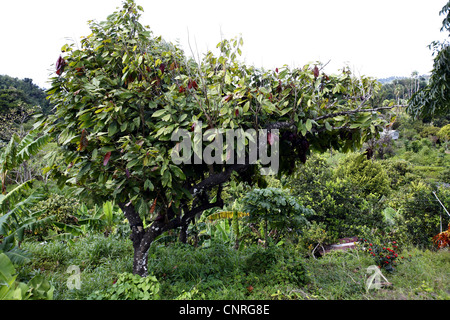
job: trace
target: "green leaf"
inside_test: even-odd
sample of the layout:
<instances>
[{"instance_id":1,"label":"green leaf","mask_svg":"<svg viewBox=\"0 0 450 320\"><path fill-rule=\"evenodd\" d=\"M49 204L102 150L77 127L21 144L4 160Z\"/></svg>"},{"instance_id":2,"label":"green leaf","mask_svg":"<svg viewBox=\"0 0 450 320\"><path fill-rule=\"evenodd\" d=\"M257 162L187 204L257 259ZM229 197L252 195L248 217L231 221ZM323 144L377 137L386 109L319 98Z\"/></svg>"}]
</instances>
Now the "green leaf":
<instances>
[{"instance_id":1,"label":"green leaf","mask_svg":"<svg viewBox=\"0 0 450 320\"><path fill-rule=\"evenodd\" d=\"M128 61L129 56L127 55L129 54L125 53L122 59L122 64L124 64L125 65Z\"/></svg>"},{"instance_id":2,"label":"green leaf","mask_svg":"<svg viewBox=\"0 0 450 320\"><path fill-rule=\"evenodd\" d=\"M116 121L115 121L111 123L108 128L108 136L113 136L118 130L118 125Z\"/></svg>"},{"instance_id":3,"label":"green leaf","mask_svg":"<svg viewBox=\"0 0 450 320\"><path fill-rule=\"evenodd\" d=\"M22 195L25 190L29 190L31 187L34 180L29 180L20 185L16 186L15 188L5 195L2 195L2 197L0 197L0 208L5 205L10 201L12 202L14 198L18 198L21 194ZM4 215L0 217L0 222L5 216L7 215Z\"/></svg>"},{"instance_id":4,"label":"green leaf","mask_svg":"<svg viewBox=\"0 0 450 320\"><path fill-rule=\"evenodd\" d=\"M171 187L172 180L172 176L169 171L170 170L165 170L161 180L163 187Z\"/></svg>"},{"instance_id":5,"label":"green leaf","mask_svg":"<svg viewBox=\"0 0 450 320\"><path fill-rule=\"evenodd\" d=\"M88 163L84 165L80 171L79 171L77 175L77 179L78 181L81 180L84 175L89 172L89 171L91 167L91 162L88 162Z\"/></svg>"},{"instance_id":6,"label":"green leaf","mask_svg":"<svg viewBox=\"0 0 450 320\"><path fill-rule=\"evenodd\" d=\"M7 283L10 281L13 275L16 271L12 263L8 257L4 253L0 253L0 284Z\"/></svg>"},{"instance_id":7,"label":"green leaf","mask_svg":"<svg viewBox=\"0 0 450 320\"><path fill-rule=\"evenodd\" d=\"M312 123L310 119L307 119L305 126L307 131L311 132L312 127Z\"/></svg>"},{"instance_id":8,"label":"green leaf","mask_svg":"<svg viewBox=\"0 0 450 320\"><path fill-rule=\"evenodd\" d=\"M171 118L172 115L170 114L168 114L164 116L161 118L162 120L168 122Z\"/></svg>"},{"instance_id":9,"label":"green leaf","mask_svg":"<svg viewBox=\"0 0 450 320\"><path fill-rule=\"evenodd\" d=\"M31 260L31 254L28 252L18 248L19 247L14 247L14 248L6 252L5 253L14 265L15 264L23 264Z\"/></svg>"},{"instance_id":10,"label":"green leaf","mask_svg":"<svg viewBox=\"0 0 450 320\"><path fill-rule=\"evenodd\" d=\"M152 117L160 117L166 113L168 111L165 109L162 109L158 110L152 114Z\"/></svg>"},{"instance_id":11,"label":"green leaf","mask_svg":"<svg viewBox=\"0 0 450 320\"><path fill-rule=\"evenodd\" d=\"M154 186L152 182L148 179L147 179L144 184L144 190L154 191L152 190L154 190Z\"/></svg>"},{"instance_id":12,"label":"green leaf","mask_svg":"<svg viewBox=\"0 0 450 320\"><path fill-rule=\"evenodd\" d=\"M230 73L227 71L225 75L225 83L227 84L231 84L232 80Z\"/></svg>"},{"instance_id":13,"label":"green leaf","mask_svg":"<svg viewBox=\"0 0 450 320\"><path fill-rule=\"evenodd\" d=\"M182 180L185 180L186 178L186 177L183 171L178 167L174 165L169 165L170 170L174 173L174 175Z\"/></svg>"},{"instance_id":14,"label":"green leaf","mask_svg":"<svg viewBox=\"0 0 450 320\"><path fill-rule=\"evenodd\" d=\"M345 117L343 116L337 116L333 118L335 121L344 121L345 119Z\"/></svg>"},{"instance_id":15,"label":"green leaf","mask_svg":"<svg viewBox=\"0 0 450 320\"><path fill-rule=\"evenodd\" d=\"M247 101L244 106L243 109L243 111L244 113L249 111L250 105L250 101Z\"/></svg>"},{"instance_id":16,"label":"green leaf","mask_svg":"<svg viewBox=\"0 0 450 320\"><path fill-rule=\"evenodd\" d=\"M141 160L139 158L135 158L137 159L131 160L129 163L128 161L127 168L131 168L141 163Z\"/></svg>"}]
</instances>

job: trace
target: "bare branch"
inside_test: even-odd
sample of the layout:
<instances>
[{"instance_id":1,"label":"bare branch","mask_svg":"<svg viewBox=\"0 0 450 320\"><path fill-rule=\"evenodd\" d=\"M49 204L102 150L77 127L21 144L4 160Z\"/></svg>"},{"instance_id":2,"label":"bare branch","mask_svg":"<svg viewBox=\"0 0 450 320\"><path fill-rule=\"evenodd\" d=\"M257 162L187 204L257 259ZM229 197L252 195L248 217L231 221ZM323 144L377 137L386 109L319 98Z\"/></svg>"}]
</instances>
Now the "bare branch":
<instances>
[{"instance_id":1,"label":"bare branch","mask_svg":"<svg viewBox=\"0 0 450 320\"><path fill-rule=\"evenodd\" d=\"M350 110L339 112L329 114L317 117L312 120L317 121L342 115L347 115L354 114L362 112L376 112L382 110L387 110L392 109L396 107L406 107L403 105L393 105L395 106L382 107L367 109L361 109L359 108L354 110Z\"/></svg>"}]
</instances>

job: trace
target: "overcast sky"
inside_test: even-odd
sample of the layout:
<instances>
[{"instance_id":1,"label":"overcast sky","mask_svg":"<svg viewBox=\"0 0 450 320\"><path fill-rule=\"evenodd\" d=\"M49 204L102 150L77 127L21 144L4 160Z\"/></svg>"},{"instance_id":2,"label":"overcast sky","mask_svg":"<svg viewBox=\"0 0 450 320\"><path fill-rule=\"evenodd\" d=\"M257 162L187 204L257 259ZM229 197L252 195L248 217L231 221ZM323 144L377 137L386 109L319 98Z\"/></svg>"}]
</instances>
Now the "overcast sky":
<instances>
[{"instance_id":1,"label":"overcast sky","mask_svg":"<svg viewBox=\"0 0 450 320\"><path fill-rule=\"evenodd\" d=\"M309 62L320 61L324 63L331 61L324 70L333 73L347 64L355 73L381 78L392 76L410 76L415 69L421 74L428 74L432 68L432 53L427 47L432 41L445 39L446 34L440 32L443 17L438 14L448 0L335 0L295 1L275 0L271 1L235 0L230 1L200 0L181 1L177 0L135 0L145 10L141 20L142 25L149 25L154 34L172 42L179 41L186 53L190 54L187 39L189 35L192 44L196 43L200 55L211 49L223 38L231 38L241 34L244 40L242 60L251 65L273 68L285 65L300 67ZM81 36L90 35L87 20L104 20L122 4L122 0L0 0L0 73L23 79L30 78L41 87L48 88L49 73L54 73L54 64L60 53L60 48L66 43L79 42Z\"/></svg>"}]
</instances>

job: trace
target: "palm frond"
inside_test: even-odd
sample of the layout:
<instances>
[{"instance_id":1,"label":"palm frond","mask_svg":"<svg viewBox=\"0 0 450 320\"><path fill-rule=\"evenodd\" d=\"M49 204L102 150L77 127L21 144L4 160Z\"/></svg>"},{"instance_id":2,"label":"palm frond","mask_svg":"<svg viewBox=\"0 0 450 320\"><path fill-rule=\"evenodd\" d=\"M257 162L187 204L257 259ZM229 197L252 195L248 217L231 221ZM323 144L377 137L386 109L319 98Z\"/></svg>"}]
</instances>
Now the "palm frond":
<instances>
[{"instance_id":1,"label":"palm frond","mask_svg":"<svg viewBox=\"0 0 450 320\"><path fill-rule=\"evenodd\" d=\"M29 196L25 199L18 203L14 205L14 207L5 214L0 217L0 234L6 235L11 233L15 233L19 235L24 229L22 228L24 224L26 225L30 224L32 220L37 220L37 216L43 213L43 211L35 212L34 213L30 212L28 208L29 208L40 201L44 199L44 194L37 192L35 192Z\"/></svg>"},{"instance_id":2,"label":"palm frond","mask_svg":"<svg viewBox=\"0 0 450 320\"><path fill-rule=\"evenodd\" d=\"M26 263L31 260L31 254L27 251L24 250L17 247L14 247L14 248L3 253L10 259L12 263L19 265L25 264Z\"/></svg>"},{"instance_id":3,"label":"palm frond","mask_svg":"<svg viewBox=\"0 0 450 320\"><path fill-rule=\"evenodd\" d=\"M19 185L2 197L0 197L0 210L6 210L6 205L8 202L10 206L15 204L13 203L23 195L23 191L28 190L31 188L31 184L32 184L34 180L29 180Z\"/></svg>"},{"instance_id":4,"label":"palm frond","mask_svg":"<svg viewBox=\"0 0 450 320\"><path fill-rule=\"evenodd\" d=\"M42 148L44 146L50 141L50 135L44 135L36 139L36 134L30 132L21 142L17 148L16 163L21 163L30 159L31 157L36 155Z\"/></svg>"},{"instance_id":5,"label":"palm frond","mask_svg":"<svg viewBox=\"0 0 450 320\"><path fill-rule=\"evenodd\" d=\"M13 134L9 142L5 148L0 155L0 171L3 172L10 170L16 166L16 157L15 157L17 150L17 144L20 143L20 139L17 134Z\"/></svg>"}]
</instances>

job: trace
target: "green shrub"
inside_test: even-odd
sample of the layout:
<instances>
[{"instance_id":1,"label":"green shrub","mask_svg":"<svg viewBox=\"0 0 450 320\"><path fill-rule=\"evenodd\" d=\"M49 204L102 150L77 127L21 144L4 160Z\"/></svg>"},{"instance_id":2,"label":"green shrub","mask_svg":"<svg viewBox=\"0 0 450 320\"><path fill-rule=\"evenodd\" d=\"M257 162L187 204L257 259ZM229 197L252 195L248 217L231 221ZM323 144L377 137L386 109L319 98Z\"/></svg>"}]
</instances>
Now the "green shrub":
<instances>
[{"instance_id":1,"label":"green shrub","mask_svg":"<svg viewBox=\"0 0 450 320\"><path fill-rule=\"evenodd\" d=\"M389 178L382 165L377 161L368 160L364 155L354 154L350 154L341 161L336 169L336 175L341 178L345 178L355 185L359 187L361 196L366 196L371 194L380 197L389 193L390 189L390 183Z\"/></svg>"},{"instance_id":2,"label":"green shrub","mask_svg":"<svg viewBox=\"0 0 450 320\"><path fill-rule=\"evenodd\" d=\"M314 213L314 211L301 205L297 198L289 194L289 191L278 188L267 188L263 189L253 189L246 194L242 201L244 204L243 210L249 213L248 221L254 223L259 223L263 230L261 236L265 241L267 247L269 240L269 231L273 231L277 235L272 237L272 240L276 242L279 241L281 236L286 236L302 227Z\"/></svg>"},{"instance_id":3,"label":"green shrub","mask_svg":"<svg viewBox=\"0 0 450 320\"><path fill-rule=\"evenodd\" d=\"M443 214L443 210L433 194L433 189L429 186L422 182L411 183L410 187L406 189L403 196L398 200L391 203L398 210L399 214L396 218L399 236L408 239L409 243L421 247L427 248L432 246L432 237L439 232L440 218L442 214L442 222L445 227L450 221L447 215ZM450 203L450 190L443 188L439 188L436 193L445 206L448 208Z\"/></svg>"},{"instance_id":4,"label":"green shrub","mask_svg":"<svg viewBox=\"0 0 450 320\"><path fill-rule=\"evenodd\" d=\"M274 268L270 269L268 277L272 278L272 281L278 284L292 284L297 287L301 287L307 283L308 279L304 265L301 259L292 255L291 257L279 259L276 264Z\"/></svg>"},{"instance_id":5,"label":"green shrub","mask_svg":"<svg viewBox=\"0 0 450 320\"><path fill-rule=\"evenodd\" d=\"M159 299L159 295L160 285L155 276L151 275L144 277L125 272L118 275L116 282L110 287L105 290L97 290L87 297L88 300L155 300Z\"/></svg>"},{"instance_id":6,"label":"green shrub","mask_svg":"<svg viewBox=\"0 0 450 320\"><path fill-rule=\"evenodd\" d=\"M420 136L424 138L428 138L430 136L437 136L440 129L439 127L429 126L425 127L424 128L420 134Z\"/></svg>"},{"instance_id":7,"label":"green shrub","mask_svg":"<svg viewBox=\"0 0 450 320\"><path fill-rule=\"evenodd\" d=\"M421 149L423 147L422 143L418 140L415 140L411 142L410 147L411 145L411 149L414 153L418 153Z\"/></svg>"},{"instance_id":8,"label":"green shrub","mask_svg":"<svg viewBox=\"0 0 450 320\"><path fill-rule=\"evenodd\" d=\"M277 260L277 250L279 250L277 247L271 246L265 249L258 246L255 251L250 254L245 260L243 269L245 273L253 273L260 274L264 273L272 268Z\"/></svg>"},{"instance_id":9,"label":"green shrub","mask_svg":"<svg viewBox=\"0 0 450 320\"><path fill-rule=\"evenodd\" d=\"M440 129L437 134L441 140L442 139L444 141L450 141L450 124L448 124L440 128Z\"/></svg>"},{"instance_id":10,"label":"green shrub","mask_svg":"<svg viewBox=\"0 0 450 320\"><path fill-rule=\"evenodd\" d=\"M295 176L287 179L283 182L290 187L293 194L299 198L303 204L311 207L316 213L313 220L324 224L327 228L328 240L334 241L342 237L359 235L360 229L366 226L370 229L378 229L387 231L392 227L382 214L386 206L392 206L397 212L399 208L398 201L392 202L384 199L389 198L395 199L404 197L405 190L413 182L419 181L421 177L410 163L404 160L397 160L393 159L378 161L367 160L357 153L349 155L339 155L339 162L333 167L327 163L323 157L314 156L309 159L306 164L297 171Z\"/></svg>"},{"instance_id":11,"label":"green shrub","mask_svg":"<svg viewBox=\"0 0 450 320\"><path fill-rule=\"evenodd\" d=\"M384 169L386 173L390 180L390 188L393 190L398 190L402 187L414 181L418 178L414 171L414 167L408 162L404 160L396 160L390 159L388 160L384 160L379 162Z\"/></svg>"},{"instance_id":12,"label":"green shrub","mask_svg":"<svg viewBox=\"0 0 450 320\"><path fill-rule=\"evenodd\" d=\"M255 287L264 288L268 286L274 287L285 286L290 286L299 287L303 286L307 283L308 279L303 261L294 247L285 247L281 248L272 245L267 248L263 248L259 246L250 248L250 252L245 259L242 268L248 283Z\"/></svg>"},{"instance_id":13,"label":"green shrub","mask_svg":"<svg viewBox=\"0 0 450 320\"><path fill-rule=\"evenodd\" d=\"M296 247L299 253L310 257L313 256L313 258L320 248L322 244L329 240L329 237L326 231L326 227L324 223L318 223L314 221L310 224L302 229L301 235L298 237L298 241Z\"/></svg>"},{"instance_id":14,"label":"green shrub","mask_svg":"<svg viewBox=\"0 0 450 320\"><path fill-rule=\"evenodd\" d=\"M37 204L31 209L37 211L44 210L43 214L40 217L40 219L50 216L55 216L54 222L64 224L76 224L78 220L76 216L77 210L79 206L79 201L73 198L69 198L59 194L53 193L48 195L47 199L41 201ZM50 234L61 231L61 229L53 225L49 226L35 230L35 234L42 240Z\"/></svg>"}]
</instances>

